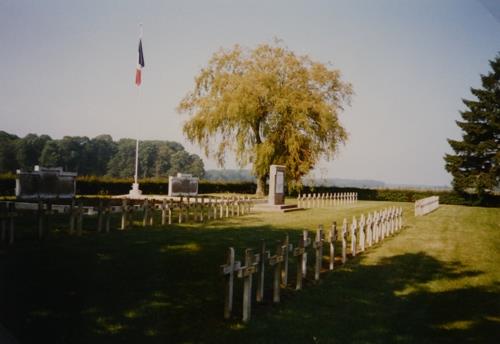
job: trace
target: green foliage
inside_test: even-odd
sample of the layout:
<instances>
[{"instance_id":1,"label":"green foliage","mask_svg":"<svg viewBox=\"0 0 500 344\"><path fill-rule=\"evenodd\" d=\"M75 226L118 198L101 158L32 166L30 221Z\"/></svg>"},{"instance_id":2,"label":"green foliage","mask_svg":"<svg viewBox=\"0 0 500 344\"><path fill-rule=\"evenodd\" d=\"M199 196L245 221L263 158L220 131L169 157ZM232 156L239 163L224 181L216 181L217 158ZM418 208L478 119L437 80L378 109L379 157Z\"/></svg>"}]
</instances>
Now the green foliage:
<instances>
[{"instance_id":1,"label":"green foliage","mask_svg":"<svg viewBox=\"0 0 500 344\"><path fill-rule=\"evenodd\" d=\"M15 135L10 134L4 131L0 131L0 173L13 172L15 171L17 166L16 161L16 156L15 150L16 142L19 138Z\"/></svg>"},{"instance_id":2,"label":"green foliage","mask_svg":"<svg viewBox=\"0 0 500 344\"><path fill-rule=\"evenodd\" d=\"M196 154L190 154L184 150L183 146L176 142L162 141L141 141L139 147L139 176L143 178L157 178L175 175L179 172L184 173L190 173L198 177L203 176L204 171L203 166L203 162ZM135 164L135 153L136 141L131 139L121 139L118 143L117 152L110 161L108 167L108 175L115 177L129 177L134 174Z\"/></svg>"},{"instance_id":3,"label":"green foliage","mask_svg":"<svg viewBox=\"0 0 500 344\"><path fill-rule=\"evenodd\" d=\"M136 141L132 139L119 139L117 146L117 150L113 157L109 160L107 174L114 177L129 177L134 175L135 155ZM138 152L142 153L141 150Z\"/></svg>"},{"instance_id":4,"label":"green foliage","mask_svg":"<svg viewBox=\"0 0 500 344\"><path fill-rule=\"evenodd\" d=\"M92 176L79 176L76 185L77 191L77 195L81 196L86 195L117 195L128 194L133 182L133 178L98 177ZM222 193L235 193L250 194L255 193L256 187L255 183L251 182L219 182L201 180L199 184L199 191L201 194ZM164 195L168 193L168 179L158 178L148 178L139 180L141 190L146 194L157 194ZM0 175L0 196L13 196L15 188L15 175L11 174Z\"/></svg>"},{"instance_id":5,"label":"green foliage","mask_svg":"<svg viewBox=\"0 0 500 344\"><path fill-rule=\"evenodd\" d=\"M476 101L468 100L462 100L468 109L460 113L464 121L456 121L457 125L463 130L462 140L447 140L455 153L445 155L446 169L453 177L453 185L456 190L461 191L472 189L482 197L486 193L490 193L500 186L500 65L500 54L490 63L492 70L489 74L481 76L482 84L482 89L471 88L471 92L477 99Z\"/></svg>"},{"instance_id":6,"label":"green foliage","mask_svg":"<svg viewBox=\"0 0 500 344\"><path fill-rule=\"evenodd\" d=\"M93 170L90 174L101 176L107 174L108 164L109 162L116 153L117 151L117 144L115 143L110 135L100 135L91 140L90 154L89 154L92 158L92 162Z\"/></svg>"},{"instance_id":7,"label":"green foliage","mask_svg":"<svg viewBox=\"0 0 500 344\"><path fill-rule=\"evenodd\" d=\"M45 145L42 151L40 158L40 165L47 167L55 167L62 166L63 162L62 151L57 141L48 141Z\"/></svg>"},{"instance_id":8,"label":"green foliage","mask_svg":"<svg viewBox=\"0 0 500 344\"><path fill-rule=\"evenodd\" d=\"M67 136L60 140L54 140L46 135L27 134L23 139L0 130L0 173L8 172L13 173L17 169L31 170L34 165L41 165L45 167L62 167L67 171L77 172L79 176L94 175L101 176L106 175L117 177L130 177L134 175L135 165L135 147L136 141L131 139L122 139L115 143L110 135L100 135L92 139L87 137ZM205 172L203 162L199 156L186 152L180 143L168 141L148 140L140 142L140 148L139 175L143 178L158 178L176 174L179 172L192 174L201 178Z\"/></svg>"},{"instance_id":9,"label":"green foliage","mask_svg":"<svg viewBox=\"0 0 500 344\"><path fill-rule=\"evenodd\" d=\"M40 157L46 143L51 140L50 136L44 135L39 136L35 134L27 134L24 138L17 140L16 155L17 164L20 169L27 170L32 169L36 165L40 165Z\"/></svg>"},{"instance_id":10,"label":"green foliage","mask_svg":"<svg viewBox=\"0 0 500 344\"><path fill-rule=\"evenodd\" d=\"M216 52L207 65L196 78L194 90L186 95L178 107L179 112L188 112L192 118L184 124L184 132L188 139L204 148L207 155L212 155L223 165L227 151L232 150L241 166L252 163L253 171L258 181L258 192L262 192L270 164L285 164L290 187L300 187L301 178L311 170L322 156L331 158L348 136L338 120L338 115L352 94L351 85L341 81L339 71L312 60L307 56L298 56L278 43L274 45L262 44L253 49L244 49L237 45L232 50Z\"/></svg>"}]
</instances>

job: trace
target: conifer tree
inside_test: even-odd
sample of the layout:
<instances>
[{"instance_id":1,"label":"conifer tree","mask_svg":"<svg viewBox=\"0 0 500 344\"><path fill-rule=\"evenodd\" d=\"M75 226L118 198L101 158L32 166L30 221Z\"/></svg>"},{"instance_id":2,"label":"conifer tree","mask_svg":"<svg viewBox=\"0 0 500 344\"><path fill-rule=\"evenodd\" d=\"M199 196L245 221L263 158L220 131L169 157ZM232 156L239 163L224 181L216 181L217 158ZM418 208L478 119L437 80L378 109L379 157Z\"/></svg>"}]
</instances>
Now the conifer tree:
<instances>
[{"instance_id":1,"label":"conifer tree","mask_svg":"<svg viewBox=\"0 0 500 344\"><path fill-rule=\"evenodd\" d=\"M453 175L453 187L458 191L474 190L481 197L486 193L490 193L500 185L500 78L500 53L490 62L491 70L487 75L481 75L482 88L471 88L471 92L478 100L462 100L467 109L461 112L462 121L455 121L463 131L462 140L447 139L455 154L448 154L444 157L446 164L444 168Z\"/></svg>"}]
</instances>

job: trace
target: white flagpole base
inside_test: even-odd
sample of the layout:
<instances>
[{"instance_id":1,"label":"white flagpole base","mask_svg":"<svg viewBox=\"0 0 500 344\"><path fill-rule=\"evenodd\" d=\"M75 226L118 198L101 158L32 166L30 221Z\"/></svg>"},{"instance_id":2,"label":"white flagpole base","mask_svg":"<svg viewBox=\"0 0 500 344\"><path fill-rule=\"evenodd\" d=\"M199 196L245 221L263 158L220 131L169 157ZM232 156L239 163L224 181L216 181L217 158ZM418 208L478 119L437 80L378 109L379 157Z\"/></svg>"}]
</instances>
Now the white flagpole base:
<instances>
[{"instance_id":1,"label":"white flagpole base","mask_svg":"<svg viewBox=\"0 0 500 344\"><path fill-rule=\"evenodd\" d=\"M129 197L132 198L139 198L142 196L142 192L139 188L139 184L138 183L134 183L132 184L132 188L129 192Z\"/></svg>"}]
</instances>

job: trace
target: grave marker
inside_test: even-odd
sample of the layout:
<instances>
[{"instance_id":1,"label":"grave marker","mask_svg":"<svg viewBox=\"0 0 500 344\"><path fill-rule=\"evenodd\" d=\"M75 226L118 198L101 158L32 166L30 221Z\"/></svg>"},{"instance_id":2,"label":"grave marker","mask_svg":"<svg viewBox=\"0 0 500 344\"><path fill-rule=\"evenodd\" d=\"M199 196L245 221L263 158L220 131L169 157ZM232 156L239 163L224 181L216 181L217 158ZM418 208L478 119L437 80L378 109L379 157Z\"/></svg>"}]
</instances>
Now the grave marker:
<instances>
[{"instance_id":1,"label":"grave marker","mask_svg":"<svg viewBox=\"0 0 500 344\"><path fill-rule=\"evenodd\" d=\"M296 290L300 290L302 287L302 281L305 277L305 273L307 266L307 256L306 247L310 245L310 240L308 237L308 233L305 229L302 235L299 240L298 246L293 250L293 256L297 257L297 273L296 286Z\"/></svg>"},{"instance_id":2,"label":"grave marker","mask_svg":"<svg viewBox=\"0 0 500 344\"><path fill-rule=\"evenodd\" d=\"M319 224L318 230L317 228L315 242L313 243L313 247L316 251L315 272L315 280L318 282L322 264L323 252L323 226Z\"/></svg>"},{"instance_id":3,"label":"grave marker","mask_svg":"<svg viewBox=\"0 0 500 344\"><path fill-rule=\"evenodd\" d=\"M161 224L162 226L166 225L167 219L167 199L163 199L162 201L161 208Z\"/></svg>"},{"instance_id":4,"label":"grave marker","mask_svg":"<svg viewBox=\"0 0 500 344\"><path fill-rule=\"evenodd\" d=\"M283 254L284 258L282 274L282 283L284 287L286 287L288 283L288 272L289 254L293 249L293 245L289 243L289 237L287 233L283 242L284 251Z\"/></svg>"},{"instance_id":5,"label":"grave marker","mask_svg":"<svg viewBox=\"0 0 500 344\"><path fill-rule=\"evenodd\" d=\"M342 231L341 235L342 239L342 264L345 264L347 259L347 219L344 218L342 227Z\"/></svg>"},{"instance_id":6,"label":"grave marker","mask_svg":"<svg viewBox=\"0 0 500 344\"><path fill-rule=\"evenodd\" d=\"M127 199L123 199L122 202L121 210L122 214L121 219L121 225L120 229L123 230L127 229L128 225L128 219L129 207L127 203Z\"/></svg>"},{"instance_id":7,"label":"grave marker","mask_svg":"<svg viewBox=\"0 0 500 344\"><path fill-rule=\"evenodd\" d=\"M366 226L366 232L367 246L370 247L372 246L373 240L373 234L372 230L373 218L371 213L369 213L368 216Z\"/></svg>"},{"instance_id":8,"label":"grave marker","mask_svg":"<svg viewBox=\"0 0 500 344\"><path fill-rule=\"evenodd\" d=\"M364 214L362 214L360 219L359 226L360 245L360 252L366 251L365 250L365 224L366 222Z\"/></svg>"},{"instance_id":9,"label":"grave marker","mask_svg":"<svg viewBox=\"0 0 500 344\"><path fill-rule=\"evenodd\" d=\"M333 223L330 230L326 233L325 242L329 244L330 252L329 266L329 270L333 270L334 269L334 265L335 243L337 235L337 228L336 230L337 225L335 221Z\"/></svg>"},{"instance_id":10,"label":"grave marker","mask_svg":"<svg viewBox=\"0 0 500 344\"><path fill-rule=\"evenodd\" d=\"M226 264L221 266L222 274L226 277L225 295L224 318L227 319L230 319L233 306L233 296L234 274L235 272L239 271L241 264L239 261L235 261L235 255L233 247L229 247L226 256Z\"/></svg>"},{"instance_id":11,"label":"grave marker","mask_svg":"<svg viewBox=\"0 0 500 344\"><path fill-rule=\"evenodd\" d=\"M353 257L357 256L356 255L357 245L357 221L355 217L354 216L351 225L351 252Z\"/></svg>"},{"instance_id":12,"label":"grave marker","mask_svg":"<svg viewBox=\"0 0 500 344\"><path fill-rule=\"evenodd\" d=\"M257 272L258 268L257 267L260 259L260 255L253 255L252 249L246 249L245 254L245 265L240 268L238 272L238 277L243 278L244 282L243 293L243 316L242 318L243 322L249 322L251 314L252 279L252 275Z\"/></svg>"},{"instance_id":13,"label":"grave marker","mask_svg":"<svg viewBox=\"0 0 500 344\"><path fill-rule=\"evenodd\" d=\"M379 214L376 210L374 213L373 224L373 241L374 243L378 243L378 239L379 225L378 226L379 218Z\"/></svg>"},{"instance_id":14,"label":"grave marker","mask_svg":"<svg viewBox=\"0 0 500 344\"><path fill-rule=\"evenodd\" d=\"M279 241L277 244L276 251L275 255L269 257L269 265L274 267L273 290L273 303L279 303L280 301L281 274L282 272L282 263L284 260L284 254L283 256L284 247Z\"/></svg>"},{"instance_id":15,"label":"grave marker","mask_svg":"<svg viewBox=\"0 0 500 344\"><path fill-rule=\"evenodd\" d=\"M261 249L259 267L258 283L257 287L256 296L256 301L258 302L262 302L264 297L264 291L265 269L265 264L267 259L268 261L270 254L270 253L266 248L265 242L263 239L261 242Z\"/></svg>"}]
</instances>

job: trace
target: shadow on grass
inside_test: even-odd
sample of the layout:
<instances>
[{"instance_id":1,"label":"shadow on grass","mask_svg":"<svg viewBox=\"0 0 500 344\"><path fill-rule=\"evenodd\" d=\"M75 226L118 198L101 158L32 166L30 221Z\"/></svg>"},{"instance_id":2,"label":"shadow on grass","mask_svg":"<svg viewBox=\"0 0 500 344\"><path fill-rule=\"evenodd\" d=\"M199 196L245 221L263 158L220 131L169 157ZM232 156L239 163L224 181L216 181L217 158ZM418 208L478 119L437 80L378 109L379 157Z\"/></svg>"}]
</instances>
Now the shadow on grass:
<instances>
[{"instance_id":1,"label":"shadow on grass","mask_svg":"<svg viewBox=\"0 0 500 344\"><path fill-rule=\"evenodd\" d=\"M248 328L243 328L230 335L231 339L243 342L276 343L392 343L454 343L497 343L500 335L500 295L497 284L490 289L474 287L460 287L440 292L433 292L425 285L430 281L440 281L452 284L462 278L480 275L480 271L465 271L460 263L443 263L424 253L399 255L384 259L375 265L358 265L354 262L330 274L317 286L296 294L288 304L279 306L272 312L257 314ZM357 257L358 262L364 258Z\"/></svg>"},{"instance_id":2,"label":"shadow on grass","mask_svg":"<svg viewBox=\"0 0 500 344\"><path fill-rule=\"evenodd\" d=\"M166 229L135 229L131 231L73 238L57 235L43 242L22 242L0 256L1 285L0 290L0 321L23 343L140 343L221 342L275 343L342 342L488 342L498 338L499 293L478 288L461 288L439 293L429 292L424 283L439 280L455 281L481 272L464 270L460 263L449 264L441 262L424 253L399 255L382 260L376 265L361 265L364 256L358 257L346 266L324 276L319 285L311 285L301 292L285 290L282 304L275 306L269 305L271 272L268 268L266 304L254 306L252 322L247 326L240 325L236 319L241 313L241 281L236 282L234 320L223 322L223 282L219 270L227 246L236 246L240 259L245 247L257 247L263 237L273 249L272 242L283 238L284 231L270 226L232 228L229 223L226 227L205 229L198 226L173 226ZM301 229L288 231L294 244ZM291 286L296 266L293 260L290 266Z\"/></svg>"},{"instance_id":3,"label":"shadow on grass","mask_svg":"<svg viewBox=\"0 0 500 344\"><path fill-rule=\"evenodd\" d=\"M165 229L146 229L138 228L122 232L114 231L106 235L91 234L80 237L69 237L56 231L46 241L20 240L12 248L0 252L0 321L23 343L116 343L201 341L215 331L227 331L227 324L222 320L223 300L223 281L218 267L225 262L225 251L228 246L235 246L241 256L245 247L258 246L262 237L272 242L283 238L283 231L269 226L231 228L230 224L224 227L207 229L200 226L171 226Z\"/></svg>"}]
</instances>

